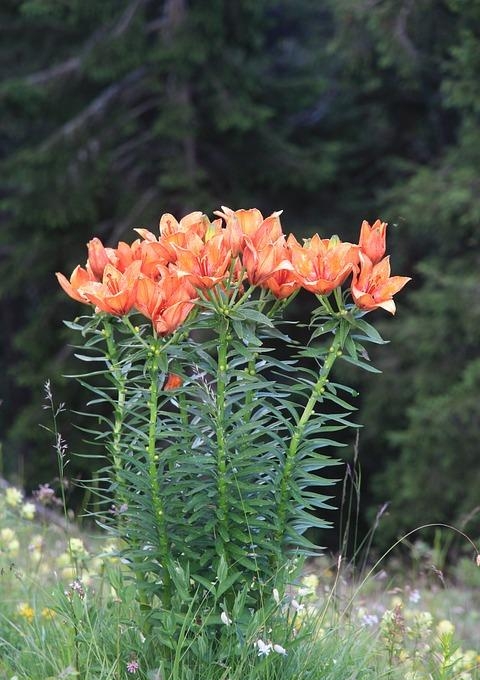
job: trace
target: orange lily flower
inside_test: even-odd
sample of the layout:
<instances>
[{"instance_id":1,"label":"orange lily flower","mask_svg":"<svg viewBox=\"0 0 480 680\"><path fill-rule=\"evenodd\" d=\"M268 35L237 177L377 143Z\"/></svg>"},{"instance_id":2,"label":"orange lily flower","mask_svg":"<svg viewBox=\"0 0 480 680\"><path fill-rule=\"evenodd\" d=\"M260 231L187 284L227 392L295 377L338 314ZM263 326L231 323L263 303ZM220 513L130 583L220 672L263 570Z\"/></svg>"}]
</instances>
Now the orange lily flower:
<instances>
[{"instance_id":1,"label":"orange lily flower","mask_svg":"<svg viewBox=\"0 0 480 680\"><path fill-rule=\"evenodd\" d=\"M395 314L396 307L392 297L403 288L411 278L399 276L390 277L390 266L389 257L386 257L377 264L373 264L371 260L362 252L359 253L360 263L360 270L357 269L354 273L351 289L352 296L355 303L359 308L369 311L379 307L383 308L392 314Z\"/></svg>"},{"instance_id":2,"label":"orange lily flower","mask_svg":"<svg viewBox=\"0 0 480 680\"><path fill-rule=\"evenodd\" d=\"M361 250L371 261L374 264L378 263L384 256L386 248L386 231L387 223L381 221L377 219L372 226L365 219L362 223L359 240L359 245Z\"/></svg>"},{"instance_id":3,"label":"orange lily flower","mask_svg":"<svg viewBox=\"0 0 480 680\"><path fill-rule=\"evenodd\" d=\"M106 312L115 316L122 316L128 313L133 307L135 300L137 287L140 274L141 262L138 259L129 265L123 273L110 264L105 265L102 283L94 281L88 283L81 287L79 292L85 296L89 301L96 305L97 309Z\"/></svg>"},{"instance_id":4,"label":"orange lily flower","mask_svg":"<svg viewBox=\"0 0 480 680\"><path fill-rule=\"evenodd\" d=\"M169 391L177 389L181 387L183 383L182 377L178 375L173 373L169 373L165 382L163 386L163 391Z\"/></svg>"},{"instance_id":5,"label":"orange lily flower","mask_svg":"<svg viewBox=\"0 0 480 680\"><path fill-rule=\"evenodd\" d=\"M95 281L93 274L80 266L77 266L72 273L69 281L62 273L59 272L55 273L59 283L65 292L73 299L79 302L86 303L90 302L83 294L80 290L85 284Z\"/></svg>"},{"instance_id":6,"label":"orange lily flower","mask_svg":"<svg viewBox=\"0 0 480 680\"><path fill-rule=\"evenodd\" d=\"M271 284L274 289L279 290L280 272L293 270L290 258L290 253L287 248L279 217L282 212L275 212L259 224L256 220L260 212L257 216L253 213L246 222L247 226L251 231L244 234L243 242L242 262L246 271L247 277L251 284L263 286L271 276L278 275L277 279L272 279Z\"/></svg>"},{"instance_id":7,"label":"orange lily flower","mask_svg":"<svg viewBox=\"0 0 480 680\"><path fill-rule=\"evenodd\" d=\"M146 277L140 278L136 292L135 308L146 317L151 319L156 332L160 335L166 335L174 332L185 320L195 304L195 290L188 280L179 278L176 273L164 269L162 278L156 281Z\"/></svg>"},{"instance_id":8,"label":"orange lily flower","mask_svg":"<svg viewBox=\"0 0 480 680\"><path fill-rule=\"evenodd\" d=\"M276 298L281 299L287 298L296 290L301 287L292 265L292 269L282 268L275 271L261 283L262 287L269 289ZM286 257L285 260L290 261Z\"/></svg>"},{"instance_id":9,"label":"orange lily flower","mask_svg":"<svg viewBox=\"0 0 480 680\"><path fill-rule=\"evenodd\" d=\"M152 242L156 242L158 240L156 235L152 232L147 229L143 228L134 228L134 232L135 230L141 237L144 241Z\"/></svg>"},{"instance_id":10,"label":"orange lily flower","mask_svg":"<svg viewBox=\"0 0 480 680\"><path fill-rule=\"evenodd\" d=\"M95 237L87 243L88 257L86 268L91 271L95 280L102 282L104 270L107 264L117 265L117 263L114 249L110 248L105 248L99 238Z\"/></svg>"},{"instance_id":11,"label":"orange lily flower","mask_svg":"<svg viewBox=\"0 0 480 680\"><path fill-rule=\"evenodd\" d=\"M288 237L288 243L292 253L292 263L298 279L302 287L313 293L323 295L328 294L343 283L353 270L358 258L358 251L359 247L347 242L341 242L336 236L329 239L321 239L317 233L310 239L306 240L302 247L292 234Z\"/></svg>"},{"instance_id":12,"label":"orange lily flower","mask_svg":"<svg viewBox=\"0 0 480 680\"><path fill-rule=\"evenodd\" d=\"M158 241L143 241L139 250L138 256L142 262L141 270L142 274L155 280L160 277L160 271L162 267L166 267L171 263L175 262L177 258L177 252L173 244L166 239L161 239Z\"/></svg>"},{"instance_id":13,"label":"orange lily flower","mask_svg":"<svg viewBox=\"0 0 480 680\"><path fill-rule=\"evenodd\" d=\"M282 231L279 218L281 212L275 212L264 220L262 213L257 209L240 210L234 211L222 205L222 211L216 211L216 214L222 217L226 221L225 231L225 237L233 255L236 256L243 251L246 244L246 240L250 239L258 249L259 245L257 238L267 239L272 243L282 236Z\"/></svg>"},{"instance_id":14,"label":"orange lily flower","mask_svg":"<svg viewBox=\"0 0 480 680\"><path fill-rule=\"evenodd\" d=\"M222 216L226 221L226 226L235 225L239 226L243 235L252 236L264 221L262 213L257 208L247 209L242 209L235 211L223 206L222 207L223 212L219 211L215 214Z\"/></svg>"},{"instance_id":15,"label":"orange lily flower","mask_svg":"<svg viewBox=\"0 0 480 680\"><path fill-rule=\"evenodd\" d=\"M135 256L142 260L142 273L151 278L159 279L159 268L176 262L180 251L189 251L193 244L196 254L200 252L203 244L218 234L222 233L220 220L209 221L207 217L199 212L185 216L179 223L171 214L164 214L161 219L161 233L158 238L151 232L146 229L140 228L135 229L143 239L140 245L140 253Z\"/></svg>"},{"instance_id":16,"label":"orange lily flower","mask_svg":"<svg viewBox=\"0 0 480 680\"><path fill-rule=\"evenodd\" d=\"M204 243L201 238L194 234L189 237L187 248L177 248L177 276L186 277L194 287L204 289L211 288L221 281L225 279L231 262L231 253L224 238L223 232L214 236Z\"/></svg>"},{"instance_id":17,"label":"orange lily flower","mask_svg":"<svg viewBox=\"0 0 480 680\"><path fill-rule=\"evenodd\" d=\"M270 244L275 244L279 242L283 244L285 243L285 236L283 233L280 221L281 210L280 212L275 212L264 220L254 233L245 235L245 242L249 242L251 244L258 250Z\"/></svg>"},{"instance_id":18,"label":"orange lily flower","mask_svg":"<svg viewBox=\"0 0 480 680\"><path fill-rule=\"evenodd\" d=\"M247 237L244 250L242 256L243 265L246 271L247 278L252 285L266 285L266 287L273 289L277 285L273 279L268 286L266 283L271 277L285 270L293 271L293 267L290 259L290 254L286 247L286 242L283 236L272 243L265 243L263 247L257 248L250 238Z\"/></svg>"},{"instance_id":19,"label":"orange lily flower","mask_svg":"<svg viewBox=\"0 0 480 680\"><path fill-rule=\"evenodd\" d=\"M162 214L159 227L161 236L169 236L181 232L194 233L203 238L208 227L209 223L208 217L203 213L199 211L195 211L185 216L178 222L176 218L169 213Z\"/></svg>"},{"instance_id":20,"label":"orange lily flower","mask_svg":"<svg viewBox=\"0 0 480 680\"><path fill-rule=\"evenodd\" d=\"M226 222L225 233L225 237L228 243L234 257L238 256L243 250L245 246L245 239L246 235L250 235L255 232L263 221L263 217L257 209L250 210L240 210L235 212L231 211L225 217Z\"/></svg>"}]
</instances>

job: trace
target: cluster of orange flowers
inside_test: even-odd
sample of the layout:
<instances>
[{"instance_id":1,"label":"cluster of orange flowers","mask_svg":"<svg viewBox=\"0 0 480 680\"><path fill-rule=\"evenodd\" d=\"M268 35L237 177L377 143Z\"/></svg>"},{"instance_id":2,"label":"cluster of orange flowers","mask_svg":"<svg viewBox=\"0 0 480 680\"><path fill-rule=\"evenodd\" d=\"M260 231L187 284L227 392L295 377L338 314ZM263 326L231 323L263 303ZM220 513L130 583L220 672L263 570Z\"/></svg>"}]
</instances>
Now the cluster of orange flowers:
<instances>
[{"instance_id":1,"label":"cluster of orange flowers","mask_svg":"<svg viewBox=\"0 0 480 680\"><path fill-rule=\"evenodd\" d=\"M88 242L88 259L85 267L77 266L69 279L57 272L59 283L69 296L80 302L94 305L96 309L117 316L122 316L135 309L150 320L159 336L172 333L183 323L198 300L199 291L212 288L218 284L240 286L245 279L252 285L269 289L276 298L287 298L300 287L319 295L328 295L352 274L351 295L356 305L366 311L381 307L394 314L396 308L392 298L410 279L406 277L390 276L389 257L385 257L386 223L377 220L372 226L366 221L362 223L359 244L343 242L336 237L322 239L317 234L300 244L291 233L287 238L282 230L279 212L264 218L258 209L234 211L224 206L212 223L202 212L190 213L178 222L171 214L161 216L159 237L146 229L136 229L139 236L131 245L121 241L116 248L105 247L97 237Z\"/></svg>"}]
</instances>

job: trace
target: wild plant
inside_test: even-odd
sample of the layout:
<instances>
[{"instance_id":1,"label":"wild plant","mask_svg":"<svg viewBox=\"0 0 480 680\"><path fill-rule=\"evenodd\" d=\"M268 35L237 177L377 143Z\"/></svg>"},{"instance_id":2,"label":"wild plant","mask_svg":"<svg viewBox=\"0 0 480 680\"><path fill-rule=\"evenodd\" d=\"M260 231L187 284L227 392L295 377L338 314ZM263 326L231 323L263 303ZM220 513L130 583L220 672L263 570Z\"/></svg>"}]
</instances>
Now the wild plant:
<instances>
[{"instance_id":1,"label":"wild plant","mask_svg":"<svg viewBox=\"0 0 480 680\"><path fill-rule=\"evenodd\" d=\"M118 538L122 558L132 572L146 640L161 646L166 670L186 656L206 661L214 640L222 650L228 637L231 651L251 650L252 660L295 645L294 629L288 623L282 602L300 559L319 553L307 532L329 526L321 514L330 507L331 467L339 463L332 455L342 445L335 433L352 426L354 390L335 381L332 371L337 360L372 371L365 343L384 343L380 335L364 316L379 306L394 314L393 296L409 279L390 275L389 257L385 257L385 222L363 223L358 245L316 235L300 244L294 236L284 236L278 212L265 219L257 210L224 210L212 223L201 212L188 215L179 222L169 214L162 216L159 235L137 228L139 238L131 244L120 242L116 248L107 248L96 238L89 242L87 266L76 268L69 279L58 273L59 282L70 297L89 306L90 313L66 324L82 338L76 356L90 368L76 377L91 395L86 414L92 423L85 428L90 457L96 459L97 522ZM286 317L298 292L310 293L316 305L305 325L303 342L295 335L300 323Z\"/></svg>"}]
</instances>

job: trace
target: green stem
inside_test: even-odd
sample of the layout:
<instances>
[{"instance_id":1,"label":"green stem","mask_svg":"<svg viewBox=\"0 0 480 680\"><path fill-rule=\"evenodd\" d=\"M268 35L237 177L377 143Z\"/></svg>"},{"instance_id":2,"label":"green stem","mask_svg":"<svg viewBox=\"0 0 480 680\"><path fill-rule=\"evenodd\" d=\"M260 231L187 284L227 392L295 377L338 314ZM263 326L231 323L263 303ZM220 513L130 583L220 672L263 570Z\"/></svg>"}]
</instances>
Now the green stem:
<instances>
[{"instance_id":1,"label":"green stem","mask_svg":"<svg viewBox=\"0 0 480 680\"><path fill-rule=\"evenodd\" d=\"M337 306L339 313L343 308L344 310L344 303L342 295L342 290L340 286L337 286L334 290L334 295Z\"/></svg>"},{"instance_id":2,"label":"green stem","mask_svg":"<svg viewBox=\"0 0 480 680\"><path fill-rule=\"evenodd\" d=\"M113 332L112 326L107 316L103 320L104 329L103 333L106 341L107 349L107 357L117 390L116 401L114 407L114 419L111 443L111 451L113 466L114 480L116 484L115 495L115 499L119 506L123 503L121 488L122 487L121 474L122 467L121 460L121 442L123 426L125 415L126 393L126 380L121 370L118 351Z\"/></svg>"},{"instance_id":3,"label":"green stem","mask_svg":"<svg viewBox=\"0 0 480 680\"><path fill-rule=\"evenodd\" d=\"M149 347L148 342L145 341L141 334L139 327L134 326L131 322L128 316L124 315L122 319L124 323L131 332L132 334L139 342L144 347Z\"/></svg>"},{"instance_id":4,"label":"green stem","mask_svg":"<svg viewBox=\"0 0 480 680\"><path fill-rule=\"evenodd\" d=\"M157 439L158 385L159 359L161 349L158 346L157 342L154 342L150 367L150 387L148 441L147 447L148 465L148 472L151 492L155 526L157 534L160 560L163 570L163 604L166 609L170 607L171 597L171 577L168 569L169 553L169 543L164 508L159 481L158 466L159 456L156 449Z\"/></svg>"},{"instance_id":5,"label":"green stem","mask_svg":"<svg viewBox=\"0 0 480 680\"><path fill-rule=\"evenodd\" d=\"M216 432L217 456L217 477L218 507L217 516L219 524L219 539L222 553L226 560L226 552L225 545L229 540L228 505L227 464L227 457L225 427L225 401L227 366L228 339L227 339L229 327L228 322L225 318L221 318L220 322L216 384L216 422L215 426Z\"/></svg>"},{"instance_id":6,"label":"green stem","mask_svg":"<svg viewBox=\"0 0 480 680\"><path fill-rule=\"evenodd\" d=\"M249 287L241 296L232 306L232 309L236 309L240 307L250 296L253 292L255 290L256 286L252 284Z\"/></svg>"},{"instance_id":7,"label":"green stem","mask_svg":"<svg viewBox=\"0 0 480 680\"><path fill-rule=\"evenodd\" d=\"M276 299L270 309L268 310L267 315L268 317L273 319L278 312L284 313L283 312L293 301L297 296L301 289L298 289L292 293L289 297L281 299Z\"/></svg>"},{"instance_id":8,"label":"green stem","mask_svg":"<svg viewBox=\"0 0 480 680\"><path fill-rule=\"evenodd\" d=\"M305 428L314 411L317 402L322 401L329 375L336 360L342 353L342 349L347 333L341 333L342 324L340 323L325 359L317 381L305 406L303 412L296 425L286 455L279 490L278 513L278 527L275 536L275 542L281 548L284 541L288 522L288 502L290 495L290 481L295 466L298 449L301 443Z\"/></svg>"},{"instance_id":9,"label":"green stem","mask_svg":"<svg viewBox=\"0 0 480 680\"><path fill-rule=\"evenodd\" d=\"M327 314L333 318L337 315L335 311L330 303L330 302L327 295L316 295L317 298L324 308Z\"/></svg>"}]
</instances>

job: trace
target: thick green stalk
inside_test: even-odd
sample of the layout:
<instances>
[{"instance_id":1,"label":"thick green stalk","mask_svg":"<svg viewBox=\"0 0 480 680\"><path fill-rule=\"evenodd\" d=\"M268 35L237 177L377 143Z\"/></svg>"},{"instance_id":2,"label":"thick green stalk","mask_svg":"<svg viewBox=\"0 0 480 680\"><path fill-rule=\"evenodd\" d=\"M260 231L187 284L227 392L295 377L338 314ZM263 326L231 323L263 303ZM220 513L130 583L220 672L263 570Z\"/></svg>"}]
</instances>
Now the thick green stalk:
<instances>
[{"instance_id":1,"label":"thick green stalk","mask_svg":"<svg viewBox=\"0 0 480 680\"><path fill-rule=\"evenodd\" d=\"M154 518L160 556L160 562L163 568L163 604L166 609L170 606L171 596L171 580L168 568L169 556L169 543L164 508L159 481L158 470L159 455L157 451L158 386L159 361L160 349L156 342L152 346L152 356L150 366L149 424L147 449L148 463L148 471Z\"/></svg>"},{"instance_id":2,"label":"thick green stalk","mask_svg":"<svg viewBox=\"0 0 480 680\"><path fill-rule=\"evenodd\" d=\"M228 322L225 318L221 318L220 322L216 384L216 413L215 422L217 454L217 482L218 504L217 516L219 524L219 537L222 555L226 558L226 552L225 545L229 540L228 503L227 464L227 457L225 427L225 400L227 365L228 339L227 339L229 327Z\"/></svg>"},{"instance_id":3,"label":"thick green stalk","mask_svg":"<svg viewBox=\"0 0 480 680\"><path fill-rule=\"evenodd\" d=\"M295 428L287 451L279 487L278 514L278 526L275 536L275 543L281 547L285 538L288 521L288 506L290 483L291 477L295 466L298 449L302 440L305 427L313 413L317 403L322 400L328 378L336 359L341 355L343 346L347 333L341 333L342 322L340 322L332 343L329 349L317 381L298 421Z\"/></svg>"}]
</instances>

